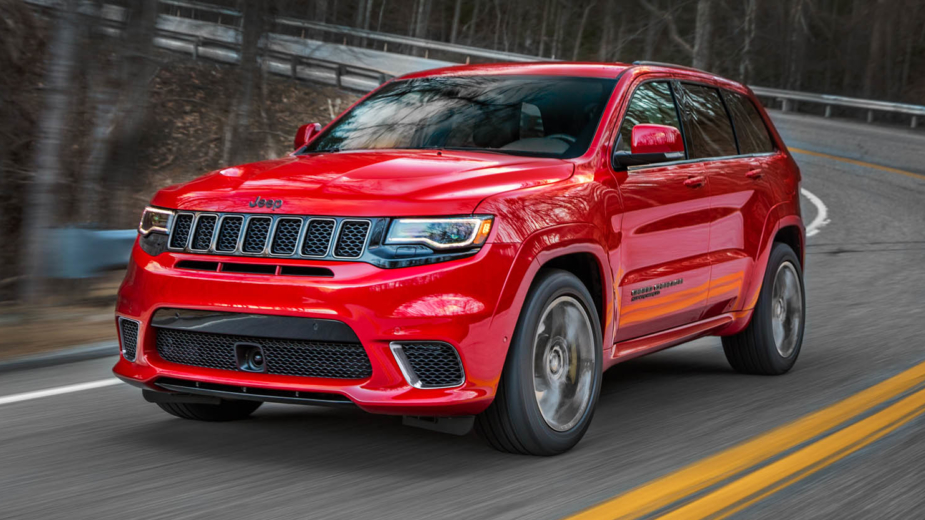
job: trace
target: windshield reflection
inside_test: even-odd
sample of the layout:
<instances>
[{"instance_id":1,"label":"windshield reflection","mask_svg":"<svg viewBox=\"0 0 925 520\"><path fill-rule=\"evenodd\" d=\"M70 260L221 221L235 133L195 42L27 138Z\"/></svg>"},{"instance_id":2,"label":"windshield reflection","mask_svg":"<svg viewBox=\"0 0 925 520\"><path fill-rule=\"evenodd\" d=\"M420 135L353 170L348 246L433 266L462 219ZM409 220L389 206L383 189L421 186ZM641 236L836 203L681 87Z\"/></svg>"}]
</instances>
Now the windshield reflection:
<instances>
[{"instance_id":1,"label":"windshield reflection","mask_svg":"<svg viewBox=\"0 0 925 520\"><path fill-rule=\"evenodd\" d=\"M360 104L310 144L304 152L386 149L471 149L531 156L567 158L579 156L587 150L615 83L613 79L559 77L470 76L466 77L436 77L397 81L387 85Z\"/></svg>"}]
</instances>

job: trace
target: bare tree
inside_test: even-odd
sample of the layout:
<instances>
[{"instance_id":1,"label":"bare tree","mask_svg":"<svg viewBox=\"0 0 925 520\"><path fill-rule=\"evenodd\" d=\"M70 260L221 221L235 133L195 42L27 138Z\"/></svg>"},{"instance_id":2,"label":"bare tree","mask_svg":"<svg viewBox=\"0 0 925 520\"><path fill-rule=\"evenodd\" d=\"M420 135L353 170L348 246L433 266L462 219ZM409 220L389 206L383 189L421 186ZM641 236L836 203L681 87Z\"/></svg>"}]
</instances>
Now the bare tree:
<instances>
[{"instance_id":1,"label":"bare tree","mask_svg":"<svg viewBox=\"0 0 925 520\"><path fill-rule=\"evenodd\" d=\"M743 23L743 30L744 36L743 40L742 55L740 59L739 74L739 79L744 83L750 82L753 69L752 61L753 57L752 54L756 32L757 24L757 18L758 0L745 0L745 17Z\"/></svg>"},{"instance_id":2,"label":"bare tree","mask_svg":"<svg viewBox=\"0 0 925 520\"><path fill-rule=\"evenodd\" d=\"M576 61L578 58L587 21L588 16L591 10L596 5L596 0L593 0L586 5L582 12L581 18L576 33L575 43L573 48L572 61Z\"/></svg>"},{"instance_id":3,"label":"bare tree","mask_svg":"<svg viewBox=\"0 0 925 520\"><path fill-rule=\"evenodd\" d=\"M711 42L713 29L712 6L713 0L698 0L696 16L695 36L693 50L693 67L705 70L709 68L711 56Z\"/></svg>"},{"instance_id":4,"label":"bare tree","mask_svg":"<svg viewBox=\"0 0 925 520\"><path fill-rule=\"evenodd\" d=\"M25 249L22 272L27 274L20 298L30 303L37 303L45 294L45 284L48 253L48 232L55 223L55 192L62 175L61 163L68 129L67 118L72 98L70 88L75 65L78 34L76 0L67 0L57 15L48 54L45 78L44 108L39 119L39 134L35 154L34 178L26 191L26 199L30 202L25 207L23 226Z\"/></svg>"},{"instance_id":5,"label":"bare tree","mask_svg":"<svg viewBox=\"0 0 925 520\"><path fill-rule=\"evenodd\" d=\"M245 2L243 13L243 31L241 51L241 60L238 73L239 77L239 89L232 106L226 127L223 163L228 164L238 163L244 160L246 148L245 144L250 132L250 114L257 75L258 45L265 28L266 15L264 2L256 0L250 0Z\"/></svg>"},{"instance_id":6,"label":"bare tree","mask_svg":"<svg viewBox=\"0 0 925 520\"><path fill-rule=\"evenodd\" d=\"M462 0L456 0L455 2L454 11L451 28L450 39L450 43L456 43L457 39L461 13L462 4Z\"/></svg>"}]
</instances>

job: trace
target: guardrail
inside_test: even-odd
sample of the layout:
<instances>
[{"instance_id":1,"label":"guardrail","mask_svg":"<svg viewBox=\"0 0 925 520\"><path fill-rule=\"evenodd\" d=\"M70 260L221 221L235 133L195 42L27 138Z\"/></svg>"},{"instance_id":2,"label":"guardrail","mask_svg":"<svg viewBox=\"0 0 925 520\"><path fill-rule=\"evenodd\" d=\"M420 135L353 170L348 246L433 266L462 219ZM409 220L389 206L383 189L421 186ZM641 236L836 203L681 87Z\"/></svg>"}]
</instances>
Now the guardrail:
<instances>
[{"instance_id":1,"label":"guardrail","mask_svg":"<svg viewBox=\"0 0 925 520\"><path fill-rule=\"evenodd\" d=\"M911 115L911 128L917 128L920 117L925 117L925 106L891 102L870 100L833 95L809 93L759 87L751 87L754 93L759 97L770 98L780 102L782 111L792 111L794 102L804 102L825 105L824 117L831 117L833 106L856 108L866 110L868 123L873 122L875 111Z\"/></svg>"},{"instance_id":2,"label":"guardrail","mask_svg":"<svg viewBox=\"0 0 925 520\"><path fill-rule=\"evenodd\" d=\"M556 61L552 59L535 56L430 40L395 34L381 32L288 17L276 17L275 24L318 32L323 32L384 43L387 51L388 44L408 46L425 51L425 59L430 51L438 51L466 57L467 63L469 57L477 57L501 61L527 62L546 61ZM182 17L182 9L187 9L193 12L209 13L236 18L235 24L238 25L242 12L205 3L188 0L160 0L161 4L177 7L180 11L176 14Z\"/></svg>"}]
</instances>

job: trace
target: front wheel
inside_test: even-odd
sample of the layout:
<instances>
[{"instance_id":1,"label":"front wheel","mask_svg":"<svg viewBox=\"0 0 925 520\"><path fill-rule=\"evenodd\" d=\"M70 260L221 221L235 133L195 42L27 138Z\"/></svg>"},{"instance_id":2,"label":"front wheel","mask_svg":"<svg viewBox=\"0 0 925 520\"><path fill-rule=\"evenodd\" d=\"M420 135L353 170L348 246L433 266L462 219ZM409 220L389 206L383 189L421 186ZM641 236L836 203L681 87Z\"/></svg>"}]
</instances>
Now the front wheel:
<instances>
[{"instance_id":1,"label":"front wheel","mask_svg":"<svg viewBox=\"0 0 925 520\"><path fill-rule=\"evenodd\" d=\"M731 366L737 371L750 374L779 375L789 371L795 363L801 349L805 322L805 303L803 277L799 261L793 250L787 244L775 243L772 249L760 294L750 323L746 329L735 335L722 338L724 352Z\"/></svg>"},{"instance_id":2,"label":"front wheel","mask_svg":"<svg viewBox=\"0 0 925 520\"><path fill-rule=\"evenodd\" d=\"M541 272L527 296L511 345L494 401L476 420L476 431L495 448L506 452L535 455L554 455L567 451L579 442L589 426L600 391L602 371L602 349L601 328L591 295L579 279L569 272L549 269Z\"/></svg>"}]
</instances>

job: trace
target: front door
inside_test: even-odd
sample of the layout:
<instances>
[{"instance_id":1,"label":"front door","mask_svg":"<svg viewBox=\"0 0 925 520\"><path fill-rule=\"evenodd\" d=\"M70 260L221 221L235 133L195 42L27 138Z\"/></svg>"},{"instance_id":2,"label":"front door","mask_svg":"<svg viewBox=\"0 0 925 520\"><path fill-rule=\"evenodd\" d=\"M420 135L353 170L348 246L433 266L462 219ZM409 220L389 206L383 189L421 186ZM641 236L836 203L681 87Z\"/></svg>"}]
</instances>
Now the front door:
<instances>
[{"instance_id":1,"label":"front door","mask_svg":"<svg viewBox=\"0 0 925 520\"><path fill-rule=\"evenodd\" d=\"M623 200L622 238L620 261L614 275L619 297L615 318L617 322L616 341L622 341L666 330L696 321L702 315L707 298L711 267L708 252L710 225L710 187L701 163L679 161L631 168L624 175L620 188ZM681 128L679 116L669 82L653 81L640 84L634 92L621 125L616 150L627 150L633 125L644 123L661 124Z\"/></svg>"}]
</instances>

